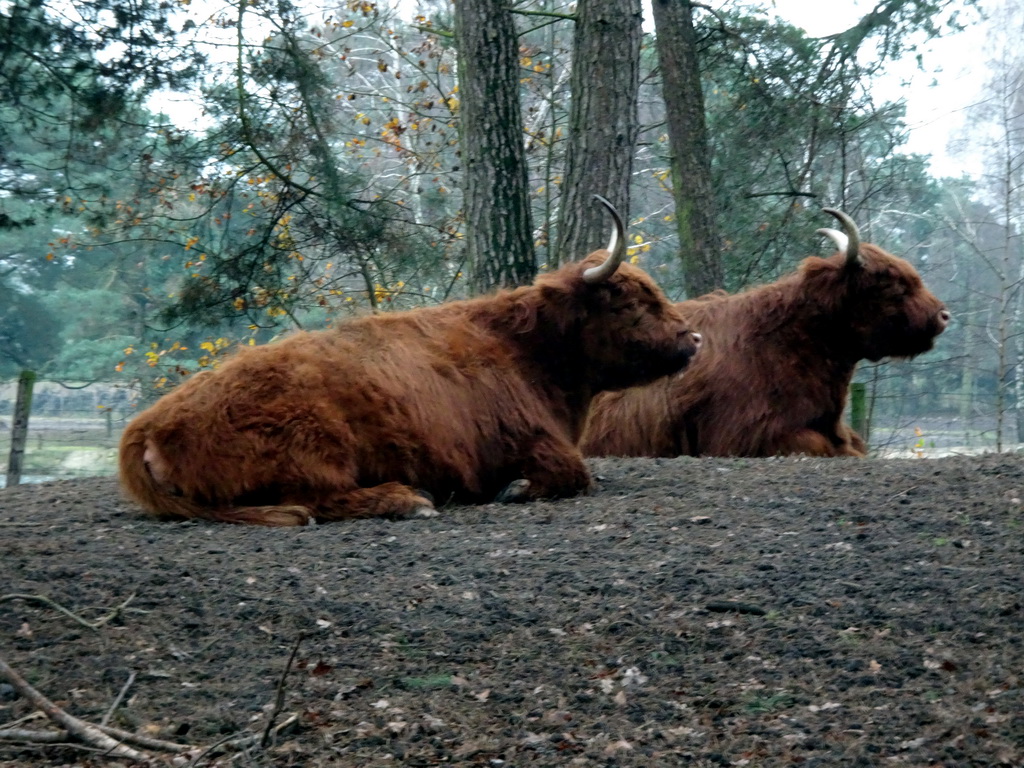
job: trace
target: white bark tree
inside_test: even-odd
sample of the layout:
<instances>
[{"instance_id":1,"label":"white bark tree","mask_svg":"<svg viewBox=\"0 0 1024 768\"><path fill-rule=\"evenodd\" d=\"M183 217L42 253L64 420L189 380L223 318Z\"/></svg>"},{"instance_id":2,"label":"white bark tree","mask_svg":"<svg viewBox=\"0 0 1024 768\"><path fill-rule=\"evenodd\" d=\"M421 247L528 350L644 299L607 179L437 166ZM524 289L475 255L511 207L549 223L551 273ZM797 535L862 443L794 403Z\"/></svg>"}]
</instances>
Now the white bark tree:
<instances>
[{"instance_id":1,"label":"white bark tree","mask_svg":"<svg viewBox=\"0 0 1024 768\"><path fill-rule=\"evenodd\" d=\"M995 352L995 383L996 450L1002 450L1010 439L1007 417L1012 415L1017 441L1024 432L1024 266L1024 129L1024 51L1020 50L1019 39L1024 30L1024 2L1008 0L992 15L989 41L992 54L988 64L990 75L985 87L985 97L971 112L971 134L982 139L986 162L983 189L1003 231L999 249L981 254L994 280L990 303L988 335Z\"/></svg>"}]
</instances>

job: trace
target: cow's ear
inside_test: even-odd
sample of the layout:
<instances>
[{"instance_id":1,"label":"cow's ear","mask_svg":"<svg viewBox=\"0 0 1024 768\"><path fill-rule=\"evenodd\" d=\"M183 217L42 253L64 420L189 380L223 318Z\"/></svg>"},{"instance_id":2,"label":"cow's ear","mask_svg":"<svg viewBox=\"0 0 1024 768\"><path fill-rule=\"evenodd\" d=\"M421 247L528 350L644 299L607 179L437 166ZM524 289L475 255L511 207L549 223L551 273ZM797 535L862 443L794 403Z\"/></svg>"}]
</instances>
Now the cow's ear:
<instances>
[{"instance_id":1,"label":"cow's ear","mask_svg":"<svg viewBox=\"0 0 1024 768\"><path fill-rule=\"evenodd\" d=\"M804 290L813 295L820 281L824 280L831 284L842 284L855 277L855 273L850 272L847 268L846 264L838 265L833 260L816 256L811 256L804 259L799 268L799 272L807 282Z\"/></svg>"},{"instance_id":2,"label":"cow's ear","mask_svg":"<svg viewBox=\"0 0 1024 768\"><path fill-rule=\"evenodd\" d=\"M523 333L530 332L536 327L537 321L537 305L524 302L515 305L513 313L516 325L518 330Z\"/></svg>"},{"instance_id":3,"label":"cow's ear","mask_svg":"<svg viewBox=\"0 0 1024 768\"><path fill-rule=\"evenodd\" d=\"M601 282L595 283L587 281L583 281L583 289L589 293L596 300L603 304L607 304L609 300L619 297L623 294L623 288L620 280L610 279Z\"/></svg>"},{"instance_id":4,"label":"cow's ear","mask_svg":"<svg viewBox=\"0 0 1024 768\"><path fill-rule=\"evenodd\" d=\"M625 292L623 284L621 281L612 280L605 283L605 288L611 297L617 297L622 296Z\"/></svg>"}]
</instances>

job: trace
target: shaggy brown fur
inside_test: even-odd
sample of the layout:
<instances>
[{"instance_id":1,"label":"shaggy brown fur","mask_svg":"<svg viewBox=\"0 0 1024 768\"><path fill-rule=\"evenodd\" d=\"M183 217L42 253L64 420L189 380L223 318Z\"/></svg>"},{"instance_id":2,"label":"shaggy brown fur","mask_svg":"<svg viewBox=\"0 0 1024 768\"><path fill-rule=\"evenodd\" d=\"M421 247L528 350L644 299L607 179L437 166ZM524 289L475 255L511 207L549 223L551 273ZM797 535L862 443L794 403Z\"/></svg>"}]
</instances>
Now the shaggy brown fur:
<instances>
[{"instance_id":1,"label":"shaggy brown fur","mask_svg":"<svg viewBox=\"0 0 1024 768\"><path fill-rule=\"evenodd\" d=\"M809 257L794 274L737 295L718 293L676 304L692 326L700 330L705 340L701 353L686 371L646 386L596 397L581 445L585 456L765 456L783 454L830 456L864 456L867 449L862 438L841 420L852 375L858 360L913 356L929 350L950 319L945 307L924 285L911 264L869 244L862 244L852 257L840 252L827 259Z\"/></svg>"},{"instance_id":2,"label":"shaggy brown fur","mask_svg":"<svg viewBox=\"0 0 1024 768\"><path fill-rule=\"evenodd\" d=\"M158 515L266 525L298 525L314 519L430 514L436 501L489 502L508 487L507 501L568 496L589 490L591 479L576 444L593 394L656 379L685 366L701 342L647 274L624 263L604 282L586 283L581 274L610 256L600 249L586 259L541 277L531 286L433 308L365 317L326 331L300 333L267 346L242 349L215 372L191 378L131 421L121 441L120 475L127 494Z\"/></svg>"}]
</instances>

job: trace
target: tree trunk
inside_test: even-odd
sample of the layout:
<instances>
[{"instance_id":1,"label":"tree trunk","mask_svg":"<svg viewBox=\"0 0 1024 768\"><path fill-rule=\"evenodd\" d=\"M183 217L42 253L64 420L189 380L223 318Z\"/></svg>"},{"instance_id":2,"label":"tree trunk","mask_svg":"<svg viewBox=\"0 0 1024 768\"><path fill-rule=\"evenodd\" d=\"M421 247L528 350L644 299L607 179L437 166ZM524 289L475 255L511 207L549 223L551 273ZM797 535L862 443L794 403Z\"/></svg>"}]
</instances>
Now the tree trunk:
<instances>
[{"instance_id":1,"label":"tree trunk","mask_svg":"<svg viewBox=\"0 0 1024 768\"><path fill-rule=\"evenodd\" d=\"M975 367L978 363L975 342L970 333L964 332L962 336L962 344L959 395L960 399L958 413L960 424L963 430L963 445L973 448L974 440L972 427L975 402ZM958 311L958 315L964 317L973 317L976 313L971 270L965 269L963 274L965 283L962 304Z\"/></svg>"},{"instance_id":2,"label":"tree trunk","mask_svg":"<svg viewBox=\"0 0 1024 768\"><path fill-rule=\"evenodd\" d=\"M471 285L474 292L480 293L504 286L515 286L531 282L536 273L519 94L519 64L517 36L508 0L473 0L454 3L458 51L461 135L461 152L465 178L463 203L468 261L471 266Z\"/></svg>"},{"instance_id":3,"label":"tree trunk","mask_svg":"<svg viewBox=\"0 0 1024 768\"><path fill-rule=\"evenodd\" d=\"M710 152L705 115L705 107L698 62L696 34L692 17L692 3L688 0L651 0L656 30L657 44L671 155L670 163L684 283L690 299L724 285L718 236L715 225L714 199L712 189Z\"/></svg>"},{"instance_id":4,"label":"tree trunk","mask_svg":"<svg viewBox=\"0 0 1024 768\"><path fill-rule=\"evenodd\" d=\"M558 239L553 258L561 262L578 260L594 249L604 246L610 228L605 210L593 203L593 194L600 194L607 198L628 222L629 190L635 146L638 134L637 95L639 88L639 62L642 31L642 10L640 0L580 0L578 7L573 46L573 69L571 79L571 100L566 166L559 213Z\"/></svg>"},{"instance_id":5,"label":"tree trunk","mask_svg":"<svg viewBox=\"0 0 1024 768\"><path fill-rule=\"evenodd\" d=\"M19 377L14 414L12 422L11 443L6 480L6 487L11 487L20 484L31 409L32 398L36 375L33 371L23 370Z\"/></svg>"}]
</instances>

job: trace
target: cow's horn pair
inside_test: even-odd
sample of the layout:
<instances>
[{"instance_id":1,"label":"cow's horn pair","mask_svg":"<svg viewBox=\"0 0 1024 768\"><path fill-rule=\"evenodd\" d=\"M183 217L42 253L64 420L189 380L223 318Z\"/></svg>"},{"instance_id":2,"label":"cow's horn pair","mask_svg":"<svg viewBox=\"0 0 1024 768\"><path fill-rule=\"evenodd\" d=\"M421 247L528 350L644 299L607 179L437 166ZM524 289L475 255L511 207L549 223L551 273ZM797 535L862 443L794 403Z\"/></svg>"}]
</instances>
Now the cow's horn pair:
<instances>
[{"instance_id":1,"label":"cow's horn pair","mask_svg":"<svg viewBox=\"0 0 1024 768\"><path fill-rule=\"evenodd\" d=\"M852 219L842 211L831 208L823 208L822 210L836 218L843 226L845 234L834 229L826 228L818 229L816 233L825 236L832 240L840 251L845 251L848 266L863 266L863 260L859 254L860 244L859 229Z\"/></svg>"},{"instance_id":2,"label":"cow's horn pair","mask_svg":"<svg viewBox=\"0 0 1024 768\"><path fill-rule=\"evenodd\" d=\"M586 269L582 276L584 281L591 284L602 282L610 277L616 271L626 255L625 238L625 228L621 216L608 200L599 195L595 194L595 198L608 209L615 223L607 249L611 255L600 265Z\"/></svg>"}]
</instances>

